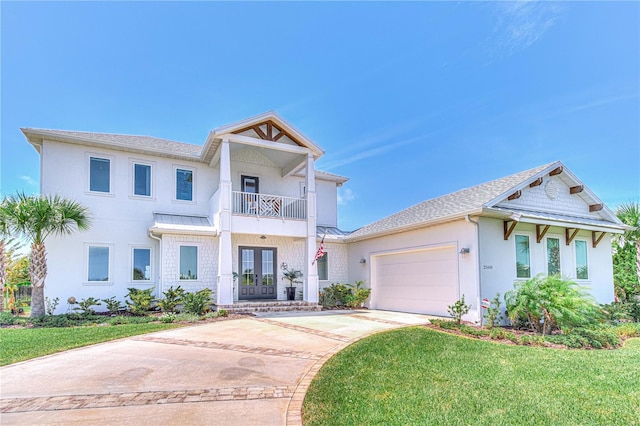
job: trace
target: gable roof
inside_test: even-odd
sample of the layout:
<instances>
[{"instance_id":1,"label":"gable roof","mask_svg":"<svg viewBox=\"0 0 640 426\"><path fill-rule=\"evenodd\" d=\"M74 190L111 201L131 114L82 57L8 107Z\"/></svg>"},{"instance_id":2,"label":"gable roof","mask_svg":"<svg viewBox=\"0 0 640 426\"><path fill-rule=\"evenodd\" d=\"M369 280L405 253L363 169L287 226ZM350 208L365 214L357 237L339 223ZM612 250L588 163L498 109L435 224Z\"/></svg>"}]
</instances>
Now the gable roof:
<instances>
[{"instance_id":1,"label":"gable roof","mask_svg":"<svg viewBox=\"0 0 640 426\"><path fill-rule=\"evenodd\" d=\"M463 218L468 215L501 215L507 217L513 212L509 209L493 208L495 204L499 203L515 192L527 186L539 178L560 167L566 173L571 181L580 182L561 162L557 161L508 176L425 201L356 230L347 237L348 242L414 229ZM614 229L625 229L625 227L605 205L602 214L605 218L600 223ZM602 203L592 192L585 189L586 195L596 203ZM570 221L574 223L582 219L573 217ZM586 223L593 223L593 220L584 219ZM565 221L569 221L565 215Z\"/></svg>"}]
</instances>

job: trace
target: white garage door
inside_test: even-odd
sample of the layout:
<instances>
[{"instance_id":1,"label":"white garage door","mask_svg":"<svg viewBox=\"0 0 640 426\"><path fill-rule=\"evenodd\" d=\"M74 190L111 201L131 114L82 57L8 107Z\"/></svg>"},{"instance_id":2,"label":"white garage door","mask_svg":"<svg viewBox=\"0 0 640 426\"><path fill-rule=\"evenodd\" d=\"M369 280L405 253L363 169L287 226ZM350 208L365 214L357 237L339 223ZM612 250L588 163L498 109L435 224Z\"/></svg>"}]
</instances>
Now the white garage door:
<instances>
[{"instance_id":1,"label":"white garage door","mask_svg":"<svg viewBox=\"0 0 640 426\"><path fill-rule=\"evenodd\" d=\"M458 298L458 276L457 253L454 246L448 246L422 250L375 256L373 259L374 289L375 306L377 309L448 316L447 306L453 304Z\"/></svg>"}]
</instances>

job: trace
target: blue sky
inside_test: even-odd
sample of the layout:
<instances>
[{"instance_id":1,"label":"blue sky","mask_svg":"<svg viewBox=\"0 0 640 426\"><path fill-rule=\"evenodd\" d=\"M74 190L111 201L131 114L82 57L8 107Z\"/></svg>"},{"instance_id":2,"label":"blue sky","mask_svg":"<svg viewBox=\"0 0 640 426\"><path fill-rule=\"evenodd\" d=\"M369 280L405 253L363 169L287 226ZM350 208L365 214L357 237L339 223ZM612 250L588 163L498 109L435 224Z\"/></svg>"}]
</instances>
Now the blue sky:
<instances>
[{"instance_id":1,"label":"blue sky","mask_svg":"<svg viewBox=\"0 0 640 426\"><path fill-rule=\"evenodd\" d=\"M1 2L1 193L38 193L39 157L18 129L29 127L148 135L202 145L210 129L274 109L327 151L316 167L351 178L340 191L340 228L351 230L424 200L560 159L611 207L640 196L640 3L636 2L331 2L327 3L111 2Z\"/></svg>"}]
</instances>

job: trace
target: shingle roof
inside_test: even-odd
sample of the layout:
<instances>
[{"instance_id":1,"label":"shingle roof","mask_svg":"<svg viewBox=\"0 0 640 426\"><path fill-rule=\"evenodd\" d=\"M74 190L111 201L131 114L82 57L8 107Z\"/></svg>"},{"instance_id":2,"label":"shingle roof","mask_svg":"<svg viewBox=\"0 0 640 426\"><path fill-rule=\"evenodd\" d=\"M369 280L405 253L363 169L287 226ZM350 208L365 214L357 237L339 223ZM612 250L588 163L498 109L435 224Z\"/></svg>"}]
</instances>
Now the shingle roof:
<instances>
[{"instance_id":1,"label":"shingle roof","mask_svg":"<svg viewBox=\"0 0 640 426\"><path fill-rule=\"evenodd\" d=\"M202 150L202 146L173 141L154 137L146 136L116 134L74 131L43 129L24 128L22 132L45 136L46 135L67 138L80 139L84 141L111 146L119 146L123 148L134 149L157 154L160 153L187 156L198 158Z\"/></svg>"},{"instance_id":2,"label":"shingle roof","mask_svg":"<svg viewBox=\"0 0 640 426\"><path fill-rule=\"evenodd\" d=\"M378 221L361 228L349 235L347 239L357 239L398 230L407 229L447 218L461 217L471 212L479 210L491 201L554 165L560 163L554 162L482 184L422 202Z\"/></svg>"}]
</instances>

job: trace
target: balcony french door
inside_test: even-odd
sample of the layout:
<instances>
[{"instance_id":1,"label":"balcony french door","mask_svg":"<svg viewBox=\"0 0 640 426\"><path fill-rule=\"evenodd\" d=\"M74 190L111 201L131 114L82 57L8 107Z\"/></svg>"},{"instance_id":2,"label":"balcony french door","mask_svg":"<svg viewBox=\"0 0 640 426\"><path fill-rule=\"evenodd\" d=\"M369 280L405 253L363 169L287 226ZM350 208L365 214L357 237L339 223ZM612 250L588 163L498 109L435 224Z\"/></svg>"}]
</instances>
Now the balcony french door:
<instances>
[{"instance_id":1,"label":"balcony french door","mask_svg":"<svg viewBox=\"0 0 640 426\"><path fill-rule=\"evenodd\" d=\"M239 293L239 299L243 300L252 299L273 299L277 298L277 282L276 269L277 261L276 257L277 253L276 248L250 247L239 247L240 278Z\"/></svg>"}]
</instances>

